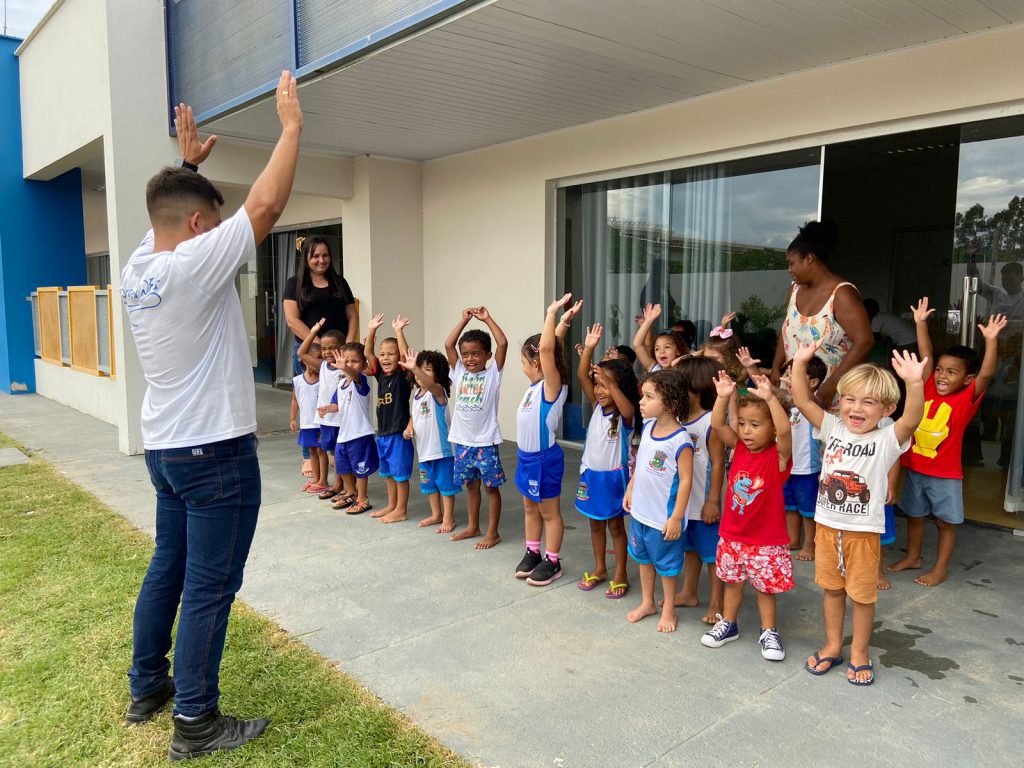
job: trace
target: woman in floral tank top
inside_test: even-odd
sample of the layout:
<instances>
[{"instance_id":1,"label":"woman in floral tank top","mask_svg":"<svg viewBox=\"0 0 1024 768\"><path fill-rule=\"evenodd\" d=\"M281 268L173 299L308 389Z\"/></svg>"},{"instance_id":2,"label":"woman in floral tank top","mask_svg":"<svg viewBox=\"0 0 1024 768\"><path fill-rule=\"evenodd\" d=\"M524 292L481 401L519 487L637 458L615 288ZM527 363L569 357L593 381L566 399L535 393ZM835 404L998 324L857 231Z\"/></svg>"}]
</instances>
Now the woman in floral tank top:
<instances>
[{"instance_id":1,"label":"woman in floral tank top","mask_svg":"<svg viewBox=\"0 0 1024 768\"><path fill-rule=\"evenodd\" d=\"M787 250L788 271L794 279L787 298L787 308L773 364L772 375L775 381L786 361L792 358L799 345L822 342L817 354L827 365L829 374L816 392L819 402L830 404L834 398L836 384L845 372L865 360L874 342L869 320L858 291L854 285L844 281L828 268L828 260L837 243L839 230L833 221L825 220L821 222L813 221L800 228L799 233Z\"/></svg>"}]
</instances>

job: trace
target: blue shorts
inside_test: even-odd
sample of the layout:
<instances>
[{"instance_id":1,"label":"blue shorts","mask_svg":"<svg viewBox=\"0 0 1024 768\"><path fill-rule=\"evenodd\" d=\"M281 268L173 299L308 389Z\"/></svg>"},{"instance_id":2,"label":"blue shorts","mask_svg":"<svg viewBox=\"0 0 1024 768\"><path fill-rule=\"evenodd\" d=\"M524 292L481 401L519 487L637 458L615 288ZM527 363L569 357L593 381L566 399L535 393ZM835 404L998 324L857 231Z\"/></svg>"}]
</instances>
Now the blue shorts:
<instances>
[{"instance_id":1,"label":"blue shorts","mask_svg":"<svg viewBox=\"0 0 1024 768\"><path fill-rule=\"evenodd\" d=\"M464 446L453 442L454 458L453 478L456 485L464 485L475 480L482 480L483 484L491 488L498 488L507 481L501 464L497 445L481 446Z\"/></svg>"},{"instance_id":2,"label":"blue shorts","mask_svg":"<svg viewBox=\"0 0 1024 768\"><path fill-rule=\"evenodd\" d=\"M895 519L895 505L884 505L885 529L880 539L880 544L883 546L892 544L896 542Z\"/></svg>"},{"instance_id":3,"label":"blue shorts","mask_svg":"<svg viewBox=\"0 0 1024 768\"><path fill-rule=\"evenodd\" d=\"M659 575L671 577L679 575L682 569L684 556L682 542L682 537L674 541L665 541L663 532L633 519L630 525L628 540L628 550L630 555L638 564L653 565Z\"/></svg>"},{"instance_id":4,"label":"blue shorts","mask_svg":"<svg viewBox=\"0 0 1024 768\"><path fill-rule=\"evenodd\" d=\"M622 506L625 490L628 483L628 470L624 468L618 470L604 471L588 469L582 471L576 491L576 510L592 520L606 520L624 516L626 513Z\"/></svg>"},{"instance_id":5,"label":"blue shorts","mask_svg":"<svg viewBox=\"0 0 1024 768\"><path fill-rule=\"evenodd\" d=\"M815 514L818 492L819 475L791 475L785 482L783 487L785 507L786 511L797 511L802 517L813 519Z\"/></svg>"},{"instance_id":6,"label":"blue shorts","mask_svg":"<svg viewBox=\"0 0 1024 768\"><path fill-rule=\"evenodd\" d=\"M408 481L412 474L413 456L414 452L412 440L405 439L402 433L395 433L375 438L380 464L380 477L391 478L398 482Z\"/></svg>"},{"instance_id":7,"label":"blue shorts","mask_svg":"<svg viewBox=\"0 0 1024 768\"><path fill-rule=\"evenodd\" d=\"M455 483L453 475L454 467L454 459L450 457L443 457L437 459L419 462L419 478L421 493L428 494L439 493L443 496L454 496L461 492L461 487Z\"/></svg>"},{"instance_id":8,"label":"blue shorts","mask_svg":"<svg viewBox=\"0 0 1024 768\"><path fill-rule=\"evenodd\" d=\"M320 448L320 429L318 428L299 429L297 444L302 447L307 448Z\"/></svg>"},{"instance_id":9,"label":"blue shorts","mask_svg":"<svg viewBox=\"0 0 1024 768\"><path fill-rule=\"evenodd\" d=\"M922 518L931 515L948 524L960 524L964 522L962 479L941 478L928 476L907 468L899 502L900 507L908 517Z\"/></svg>"},{"instance_id":10,"label":"blue shorts","mask_svg":"<svg viewBox=\"0 0 1024 768\"><path fill-rule=\"evenodd\" d=\"M550 448L536 452L518 452L515 479L516 486L522 495L532 501L560 497L562 481L564 473L564 452L557 443Z\"/></svg>"},{"instance_id":11,"label":"blue shorts","mask_svg":"<svg viewBox=\"0 0 1024 768\"><path fill-rule=\"evenodd\" d=\"M706 524L701 520L690 519L681 536L684 552L696 552L703 563L715 563L719 537L719 523Z\"/></svg>"},{"instance_id":12,"label":"blue shorts","mask_svg":"<svg viewBox=\"0 0 1024 768\"><path fill-rule=\"evenodd\" d=\"M338 426L322 425L319 428L320 448L326 452L331 453L335 452L337 437L339 430Z\"/></svg>"},{"instance_id":13,"label":"blue shorts","mask_svg":"<svg viewBox=\"0 0 1024 768\"><path fill-rule=\"evenodd\" d=\"M362 436L346 442L337 442L335 452L335 468L338 475L352 474L360 478L367 477L376 472L379 466L379 459L375 439L372 434Z\"/></svg>"}]
</instances>

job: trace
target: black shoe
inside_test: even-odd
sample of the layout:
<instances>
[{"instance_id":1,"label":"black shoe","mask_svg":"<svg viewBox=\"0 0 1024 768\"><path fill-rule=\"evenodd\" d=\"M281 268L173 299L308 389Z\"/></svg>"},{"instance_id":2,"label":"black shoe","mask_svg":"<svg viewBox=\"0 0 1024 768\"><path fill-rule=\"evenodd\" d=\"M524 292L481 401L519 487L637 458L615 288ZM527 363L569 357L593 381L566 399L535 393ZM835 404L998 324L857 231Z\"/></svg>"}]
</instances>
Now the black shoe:
<instances>
[{"instance_id":1,"label":"black shoe","mask_svg":"<svg viewBox=\"0 0 1024 768\"><path fill-rule=\"evenodd\" d=\"M168 678L165 687L154 694L138 699L132 698L128 709L125 715L125 721L130 724L136 724L145 722L153 718L173 697L175 693L175 687L172 678Z\"/></svg>"},{"instance_id":2,"label":"black shoe","mask_svg":"<svg viewBox=\"0 0 1024 768\"><path fill-rule=\"evenodd\" d=\"M527 549L525 555L517 567L515 574L516 578L525 578L531 575L532 571L543 561L540 553Z\"/></svg>"},{"instance_id":3,"label":"black shoe","mask_svg":"<svg viewBox=\"0 0 1024 768\"><path fill-rule=\"evenodd\" d=\"M545 586L562 577L562 572L560 561L554 562L545 556L543 561L535 568L526 580L526 583L532 586Z\"/></svg>"},{"instance_id":4,"label":"black shoe","mask_svg":"<svg viewBox=\"0 0 1024 768\"><path fill-rule=\"evenodd\" d=\"M268 719L241 720L221 714L217 708L194 720L188 721L183 720L178 716L174 716L174 732L168 754L170 760L175 761L210 754L217 751L234 749L262 735L269 724Z\"/></svg>"}]
</instances>

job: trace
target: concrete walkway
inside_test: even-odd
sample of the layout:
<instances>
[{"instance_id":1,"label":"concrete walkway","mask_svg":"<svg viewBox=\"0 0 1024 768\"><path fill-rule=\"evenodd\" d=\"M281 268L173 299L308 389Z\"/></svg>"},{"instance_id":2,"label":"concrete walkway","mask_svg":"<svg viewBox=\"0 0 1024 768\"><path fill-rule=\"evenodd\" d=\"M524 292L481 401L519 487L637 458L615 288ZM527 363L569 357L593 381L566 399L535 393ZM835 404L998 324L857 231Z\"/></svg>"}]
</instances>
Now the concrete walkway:
<instances>
[{"instance_id":1,"label":"concrete walkway","mask_svg":"<svg viewBox=\"0 0 1024 768\"><path fill-rule=\"evenodd\" d=\"M522 506L511 484L504 491L503 544L488 552L417 527L415 522L382 526L368 516L348 517L299 492L299 453L291 434L266 433L260 448L265 501L241 596L475 764L505 768L675 766L1021 766L1024 716L1024 539L1000 531L964 526L949 582L935 589L918 587L910 574L897 574L879 603L872 655L878 678L873 688L848 686L843 671L816 679L803 671L803 660L820 642L820 593L813 583L813 564L796 563L798 587L779 600L779 624L789 656L784 663L764 662L757 651L757 610L750 596L740 616L741 640L716 651L699 645L701 610L681 610L679 632L659 636L652 619L630 626L624 615L640 599L635 567L630 567L635 592L622 601L606 600L601 589L582 594L574 581L592 563L587 525L572 507L574 473L567 473L563 509L568 523L565 548L566 577L550 588L531 588L511 576L522 551ZM37 396L0 396L0 427L146 531L153 532L154 499L142 458L118 454L114 428ZM414 486L413 519L423 518L426 506ZM371 499L383 502L383 483L372 482ZM514 468L514 446L505 444L506 470ZM465 522L465 501L458 500L457 519ZM933 555L935 533L929 532L927 558Z\"/></svg>"}]
</instances>

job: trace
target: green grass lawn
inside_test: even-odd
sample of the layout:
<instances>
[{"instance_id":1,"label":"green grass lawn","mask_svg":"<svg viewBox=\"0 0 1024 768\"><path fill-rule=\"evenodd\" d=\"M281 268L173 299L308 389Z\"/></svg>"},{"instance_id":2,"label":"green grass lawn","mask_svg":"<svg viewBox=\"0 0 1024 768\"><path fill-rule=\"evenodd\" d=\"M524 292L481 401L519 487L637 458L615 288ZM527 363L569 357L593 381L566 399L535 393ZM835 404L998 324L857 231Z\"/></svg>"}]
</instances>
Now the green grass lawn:
<instances>
[{"instance_id":1,"label":"green grass lawn","mask_svg":"<svg viewBox=\"0 0 1024 768\"><path fill-rule=\"evenodd\" d=\"M128 697L126 671L130 662L133 605L154 545L151 540L93 497L65 479L44 462L35 457L28 465L0 468L0 764L16 766L164 766L172 728L169 707L150 723L130 727L121 723ZM263 738L232 752L204 758L201 765L379 767L468 765L319 656L237 601L232 611L221 675L223 710L241 717L268 716L272 723ZM0 434L0 447L17 445Z\"/></svg>"}]
</instances>

